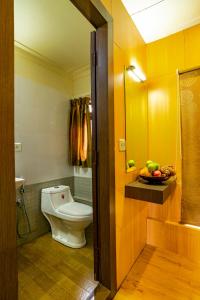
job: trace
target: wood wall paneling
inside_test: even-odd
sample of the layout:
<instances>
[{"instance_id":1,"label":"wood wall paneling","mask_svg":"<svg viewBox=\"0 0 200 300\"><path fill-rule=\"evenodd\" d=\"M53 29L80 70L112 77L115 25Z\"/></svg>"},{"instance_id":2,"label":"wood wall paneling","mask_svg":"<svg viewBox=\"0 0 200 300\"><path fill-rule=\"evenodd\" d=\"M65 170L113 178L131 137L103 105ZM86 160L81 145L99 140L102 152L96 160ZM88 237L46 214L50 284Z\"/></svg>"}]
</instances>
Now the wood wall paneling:
<instances>
[{"instance_id":1,"label":"wood wall paneling","mask_svg":"<svg viewBox=\"0 0 200 300\"><path fill-rule=\"evenodd\" d=\"M200 66L200 59L199 55L200 49L200 25L199 25L192 27L184 31L185 44L184 47L184 56L185 62L184 69L188 69Z\"/></svg>"},{"instance_id":2,"label":"wood wall paneling","mask_svg":"<svg viewBox=\"0 0 200 300\"><path fill-rule=\"evenodd\" d=\"M179 222L181 217L181 196L180 198L181 191L181 187L179 183L177 181L176 187L172 192L167 199L163 204L164 205L148 204L148 217L156 219L162 221L169 220L175 222Z\"/></svg>"},{"instance_id":3,"label":"wood wall paneling","mask_svg":"<svg viewBox=\"0 0 200 300\"><path fill-rule=\"evenodd\" d=\"M159 220L167 220L176 222L180 222L181 208L181 170L180 131L179 108L180 104L179 91L179 79L176 74L178 69L182 70L191 68L195 66L200 66L199 47L200 26L198 25L147 45L147 67L148 71L149 117L149 158L156 160L162 164L175 164L177 168L177 187L175 193L173 193L161 208L153 204L149 205L148 214L149 218L155 218ZM162 153L158 149L157 145L162 145L163 149ZM156 129L159 122L159 133Z\"/></svg>"},{"instance_id":4,"label":"wood wall paneling","mask_svg":"<svg viewBox=\"0 0 200 300\"><path fill-rule=\"evenodd\" d=\"M180 222L181 208L181 185L180 180L181 176L180 163L180 132L179 128L180 124L178 119L179 113L179 95L177 77L177 69L184 68L184 32L180 32L147 45L147 59L148 81L148 101L149 145L149 158L158 161L161 165L170 164L176 165L177 171L177 184L176 189L169 197L162 207L152 204L148 204L148 217L160 220L170 220L176 222ZM158 145L162 145L163 149L161 152ZM159 123L159 131L156 129Z\"/></svg>"},{"instance_id":5,"label":"wood wall paneling","mask_svg":"<svg viewBox=\"0 0 200 300\"><path fill-rule=\"evenodd\" d=\"M147 218L147 244L164 249L172 251L185 257L195 262L200 263L200 228L193 228L186 225L179 224L175 222L168 221L164 222L153 219Z\"/></svg>"},{"instance_id":6,"label":"wood wall paneling","mask_svg":"<svg viewBox=\"0 0 200 300\"><path fill-rule=\"evenodd\" d=\"M184 32L178 32L178 33L171 35L166 38L161 39L157 41L147 44L147 76L148 80L153 78L157 79L166 75L173 74L175 75L177 69L184 69L184 55L183 51L184 47Z\"/></svg>"},{"instance_id":7,"label":"wood wall paneling","mask_svg":"<svg viewBox=\"0 0 200 300\"><path fill-rule=\"evenodd\" d=\"M119 139L125 137L125 118L124 95L124 79L123 74L125 65L129 65L134 62L137 62L142 69L145 68L146 62L146 47L126 10L120 0L112 1L112 10L114 33L114 99L115 133L115 177L116 229L117 270L117 286L119 287L146 243L146 226L147 204L140 201L134 201L125 197L125 185L135 179L137 175L137 172L126 173L125 162L125 153L119 151L118 145Z\"/></svg>"}]
</instances>

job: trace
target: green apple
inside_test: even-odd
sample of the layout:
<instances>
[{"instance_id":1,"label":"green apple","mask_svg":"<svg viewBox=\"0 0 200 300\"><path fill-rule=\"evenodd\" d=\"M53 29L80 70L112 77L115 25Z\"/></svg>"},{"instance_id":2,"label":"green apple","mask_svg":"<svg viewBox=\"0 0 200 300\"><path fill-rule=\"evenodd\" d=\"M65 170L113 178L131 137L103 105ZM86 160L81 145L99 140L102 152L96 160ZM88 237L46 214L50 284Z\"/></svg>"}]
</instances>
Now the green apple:
<instances>
[{"instance_id":1,"label":"green apple","mask_svg":"<svg viewBox=\"0 0 200 300\"><path fill-rule=\"evenodd\" d=\"M159 164L155 162L155 164L154 162L156 170L159 170L160 166Z\"/></svg>"},{"instance_id":2,"label":"green apple","mask_svg":"<svg viewBox=\"0 0 200 300\"><path fill-rule=\"evenodd\" d=\"M148 168L149 172L155 171L159 169L159 164L154 162L153 162L149 164L148 163Z\"/></svg>"},{"instance_id":3,"label":"green apple","mask_svg":"<svg viewBox=\"0 0 200 300\"><path fill-rule=\"evenodd\" d=\"M148 167L149 163L150 164L154 162L152 160L148 160L146 163L146 167Z\"/></svg>"},{"instance_id":4,"label":"green apple","mask_svg":"<svg viewBox=\"0 0 200 300\"><path fill-rule=\"evenodd\" d=\"M128 164L128 167L132 167L135 166L135 161L133 160L129 160L127 164Z\"/></svg>"}]
</instances>

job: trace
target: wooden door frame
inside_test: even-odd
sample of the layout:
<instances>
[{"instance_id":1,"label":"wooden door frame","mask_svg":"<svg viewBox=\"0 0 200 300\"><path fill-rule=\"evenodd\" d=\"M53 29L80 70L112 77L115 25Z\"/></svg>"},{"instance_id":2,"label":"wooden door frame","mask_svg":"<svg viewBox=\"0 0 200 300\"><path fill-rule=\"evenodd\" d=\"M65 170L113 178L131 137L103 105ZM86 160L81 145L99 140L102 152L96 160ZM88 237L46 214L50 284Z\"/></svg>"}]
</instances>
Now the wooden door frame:
<instances>
[{"instance_id":1,"label":"wooden door frame","mask_svg":"<svg viewBox=\"0 0 200 300\"><path fill-rule=\"evenodd\" d=\"M100 0L70 0L96 29L96 38L92 38L92 49L96 49L96 53L92 52L91 55L92 76L91 80L93 107L94 111L93 118L93 131L95 131L93 138L93 195L94 217L94 251L95 271L96 279L98 280L111 291L111 297L117 292L116 273L116 250L115 217L115 180L114 149L114 95L113 72L113 26L112 18L108 12L102 4Z\"/></svg>"},{"instance_id":2,"label":"wooden door frame","mask_svg":"<svg viewBox=\"0 0 200 300\"><path fill-rule=\"evenodd\" d=\"M114 99L113 76L113 57L112 18L102 4L100 0L70 0L78 9L91 23L96 29L95 75L92 80L92 96L96 103L96 119L92 122L96 122L96 145L93 149L93 170L94 174L93 185L96 188L94 208L94 217L95 267L96 279L100 281L106 287L111 290L111 297L115 294L117 289L116 280L116 251L115 228L115 180L114 157ZM0 226L1 230L0 235L0 299L9 300L17 299L17 287L16 222L15 181L14 154L14 0L0 0L0 139L1 143L0 150L0 164L1 168L0 183Z\"/></svg>"},{"instance_id":3,"label":"wooden door frame","mask_svg":"<svg viewBox=\"0 0 200 300\"><path fill-rule=\"evenodd\" d=\"M13 4L13 0L0 0L0 144L1 142L0 149L0 299L10 300L13 299L17 299L17 266L16 243L16 211L15 188L14 151L14 27Z\"/></svg>"}]
</instances>

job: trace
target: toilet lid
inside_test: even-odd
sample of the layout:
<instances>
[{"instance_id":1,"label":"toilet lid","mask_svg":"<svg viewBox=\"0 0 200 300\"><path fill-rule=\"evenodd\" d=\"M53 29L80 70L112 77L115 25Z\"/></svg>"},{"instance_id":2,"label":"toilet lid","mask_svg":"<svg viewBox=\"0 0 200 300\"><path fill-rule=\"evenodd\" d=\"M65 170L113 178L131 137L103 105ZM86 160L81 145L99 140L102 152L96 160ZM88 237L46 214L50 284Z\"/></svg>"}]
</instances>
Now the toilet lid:
<instances>
[{"instance_id":1,"label":"toilet lid","mask_svg":"<svg viewBox=\"0 0 200 300\"><path fill-rule=\"evenodd\" d=\"M81 203L76 202L72 202L63 205L59 207L58 211L62 213L74 216L88 216L92 214L92 207L89 206Z\"/></svg>"}]
</instances>

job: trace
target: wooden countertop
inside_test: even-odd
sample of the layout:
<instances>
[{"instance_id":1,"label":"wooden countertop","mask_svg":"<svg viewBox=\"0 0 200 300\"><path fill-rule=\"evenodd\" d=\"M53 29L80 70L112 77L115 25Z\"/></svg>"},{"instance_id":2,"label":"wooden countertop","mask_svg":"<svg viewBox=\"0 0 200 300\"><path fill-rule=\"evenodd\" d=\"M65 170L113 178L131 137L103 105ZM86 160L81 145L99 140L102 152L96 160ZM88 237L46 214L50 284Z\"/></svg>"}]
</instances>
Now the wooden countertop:
<instances>
[{"instance_id":1,"label":"wooden countertop","mask_svg":"<svg viewBox=\"0 0 200 300\"><path fill-rule=\"evenodd\" d=\"M176 184L176 176L175 176L173 177L172 177L168 180L160 184L150 184L145 181L141 179L139 179L126 185L125 188L125 197L130 198L137 200L140 200L158 204L163 204L173 190Z\"/></svg>"}]
</instances>

